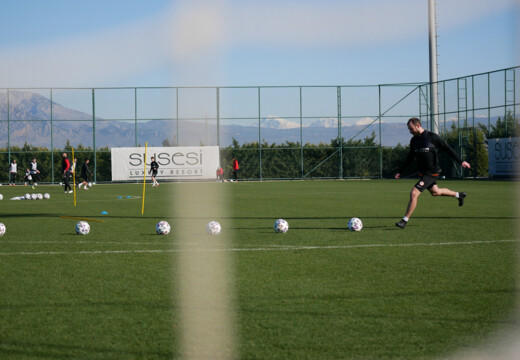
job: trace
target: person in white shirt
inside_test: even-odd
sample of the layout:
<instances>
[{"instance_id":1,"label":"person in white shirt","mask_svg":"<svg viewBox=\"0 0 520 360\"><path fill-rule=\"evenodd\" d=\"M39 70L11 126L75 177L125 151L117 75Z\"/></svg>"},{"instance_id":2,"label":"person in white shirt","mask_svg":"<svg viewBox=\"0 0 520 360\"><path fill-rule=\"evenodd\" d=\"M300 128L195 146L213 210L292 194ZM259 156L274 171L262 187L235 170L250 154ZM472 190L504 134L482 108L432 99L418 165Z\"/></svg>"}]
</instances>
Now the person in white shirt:
<instances>
[{"instance_id":1,"label":"person in white shirt","mask_svg":"<svg viewBox=\"0 0 520 360\"><path fill-rule=\"evenodd\" d=\"M35 189L35 185L37 185L37 182L35 181L39 181L40 176L40 172L37 168L37 163L36 158L33 158L32 162L30 164L30 172L32 179L32 189Z\"/></svg>"},{"instance_id":2,"label":"person in white shirt","mask_svg":"<svg viewBox=\"0 0 520 360\"><path fill-rule=\"evenodd\" d=\"M13 159L13 161L10 165L10 173L9 186L15 186L15 184L17 173L17 164L16 159Z\"/></svg>"}]
</instances>

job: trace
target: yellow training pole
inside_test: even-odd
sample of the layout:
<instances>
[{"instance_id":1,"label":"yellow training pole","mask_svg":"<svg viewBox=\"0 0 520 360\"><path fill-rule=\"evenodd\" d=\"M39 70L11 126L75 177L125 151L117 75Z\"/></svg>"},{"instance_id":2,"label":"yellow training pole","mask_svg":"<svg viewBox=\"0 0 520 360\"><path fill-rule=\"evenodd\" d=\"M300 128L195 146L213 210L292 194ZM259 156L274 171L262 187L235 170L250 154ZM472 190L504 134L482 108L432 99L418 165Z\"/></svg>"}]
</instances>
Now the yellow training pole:
<instances>
[{"instance_id":1,"label":"yellow training pole","mask_svg":"<svg viewBox=\"0 0 520 360\"><path fill-rule=\"evenodd\" d=\"M75 182L75 173L74 156L74 148L72 148L72 162L71 166L73 170L73 193L74 203L74 207L76 207L76 199Z\"/></svg>"},{"instance_id":2,"label":"yellow training pole","mask_svg":"<svg viewBox=\"0 0 520 360\"><path fill-rule=\"evenodd\" d=\"M144 165L144 170L143 183L143 187L142 206L142 216L144 213L145 195L146 174L146 168L147 150L147 142L145 142L145 146Z\"/></svg>"}]
</instances>

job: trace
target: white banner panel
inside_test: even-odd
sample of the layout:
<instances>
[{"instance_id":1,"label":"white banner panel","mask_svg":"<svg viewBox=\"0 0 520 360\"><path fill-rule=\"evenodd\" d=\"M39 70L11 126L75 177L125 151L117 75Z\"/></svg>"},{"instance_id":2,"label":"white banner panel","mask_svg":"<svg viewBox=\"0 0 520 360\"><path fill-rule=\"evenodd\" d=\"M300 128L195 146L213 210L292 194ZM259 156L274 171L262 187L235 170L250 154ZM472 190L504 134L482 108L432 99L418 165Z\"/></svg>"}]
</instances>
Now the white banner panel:
<instances>
[{"instance_id":1,"label":"white banner panel","mask_svg":"<svg viewBox=\"0 0 520 360\"><path fill-rule=\"evenodd\" d=\"M146 178L151 178L149 173L151 158L153 156L159 165L158 173L156 178L166 180L216 180L216 170L219 166L219 146L205 146L203 147L150 147L147 149L146 170ZM142 147L133 147L129 148L111 148L112 181L142 180L144 173L144 163L145 149Z\"/></svg>"},{"instance_id":2,"label":"white banner panel","mask_svg":"<svg viewBox=\"0 0 520 360\"><path fill-rule=\"evenodd\" d=\"M488 139L489 175L514 175L518 173L518 162L520 155L520 138L516 137L517 138L508 138Z\"/></svg>"}]
</instances>

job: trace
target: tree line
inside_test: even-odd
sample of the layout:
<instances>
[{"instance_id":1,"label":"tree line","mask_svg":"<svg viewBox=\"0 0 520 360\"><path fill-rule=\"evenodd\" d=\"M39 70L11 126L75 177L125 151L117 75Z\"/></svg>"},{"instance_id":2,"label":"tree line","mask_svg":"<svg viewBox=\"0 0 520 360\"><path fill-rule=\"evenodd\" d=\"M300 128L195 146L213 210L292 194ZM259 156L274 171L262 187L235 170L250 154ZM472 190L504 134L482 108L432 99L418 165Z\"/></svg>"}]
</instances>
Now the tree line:
<instances>
[{"instance_id":1,"label":"tree line","mask_svg":"<svg viewBox=\"0 0 520 360\"><path fill-rule=\"evenodd\" d=\"M65 151L68 155L69 159L72 159L72 147L68 141L63 149L55 149L51 152L45 147L37 147L26 143L21 147L15 146L11 146L9 151L6 149L0 149L0 182L5 183L9 181L9 167L11 162L16 159L18 165L17 170L17 182L23 182L24 177L26 170L30 168L30 163L35 157L40 173L40 182L44 183L55 182L61 182L63 178L62 163L62 155ZM83 163L86 159L90 159L89 169L94 173L94 166L95 164L96 178L97 181L111 181L111 155L109 147L97 148L95 152L93 148L89 147L84 147L81 144L74 148L74 156L77 160L77 171L79 172Z\"/></svg>"},{"instance_id":2,"label":"tree line","mask_svg":"<svg viewBox=\"0 0 520 360\"><path fill-rule=\"evenodd\" d=\"M282 144L251 142L241 144L234 138L231 145L220 150L220 159L225 178L232 178L232 159L237 158L240 164L240 179L308 179L331 178L392 178L405 161L408 151L408 145L399 144L394 147L380 146L376 140L376 133L361 139L347 139L341 138L331 139L330 143L308 144L302 145L298 142L286 142ZM519 137L519 123L509 111L503 119L499 118L495 124L488 127L480 124L476 127L459 129L454 124L441 135L452 148L473 166L471 170L463 169L441 150L439 154L443 175L447 177L488 177L488 156L486 139L504 137ZM18 167L18 179L23 181L23 176L33 157L36 157L41 175L41 182L60 182L62 178L61 162L63 152L67 152L71 158L72 148L68 140L64 149L50 151L44 147L35 147L26 143L23 147L12 146L9 153L6 149L0 149L0 182L8 182L9 159L17 159ZM90 167L93 172L95 168L97 182L111 181L111 153L108 147L94 149L78 145L75 149L75 156L78 160L78 170L86 158L90 159ZM413 167L406 170L405 176L414 176L416 171Z\"/></svg>"},{"instance_id":3,"label":"tree line","mask_svg":"<svg viewBox=\"0 0 520 360\"><path fill-rule=\"evenodd\" d=\"M221 161L226 177L232 178L232 159L237 158L240 163L240 177L244 179L302 179L325 178L392 178L401 167L407 157L409 146L400 144L394 147L381 146L377 143L375 133L362 139L331 139L330 144L306 144L302 146L299 142L286 142L282 144L270 144L264 141L239 144L235 138L231 145L221 150ZM519 123L510 110L503 119L499 118L495 124L488 126L479 123L477 127L457 128L455 124L441 134L445 141L466 161L472 165L471 169L463 169L444 152L439 151L439 161L443 170L442 175L448 177L488 177L488 162L487 139L506 137L517 137L520 133ZM403 175L412 177L416 175L417 171L412 165Z\"/></svg>"}]
</instances>

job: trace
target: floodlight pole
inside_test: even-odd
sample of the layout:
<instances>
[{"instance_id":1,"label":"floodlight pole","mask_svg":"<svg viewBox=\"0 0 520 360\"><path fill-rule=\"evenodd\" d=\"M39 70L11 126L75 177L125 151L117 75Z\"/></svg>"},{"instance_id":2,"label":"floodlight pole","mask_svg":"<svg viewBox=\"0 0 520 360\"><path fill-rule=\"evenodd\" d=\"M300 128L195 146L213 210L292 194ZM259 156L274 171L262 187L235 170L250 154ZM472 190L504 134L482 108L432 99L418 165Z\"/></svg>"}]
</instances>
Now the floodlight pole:
<instances>
[{"instance_id":1,"label":"floodlight pole","mask_svg":"<svg viewBox=\"0 0 520 360\"><path fill-rule=\"evenodd\" d=\"M428 0L428 9L429 39L429 43L430 87L430 129L432 132L439 133L438 118L439 109L438 104L438 75L437 52L437 41L435 0Z\"/></svg>"}]
</instances>

